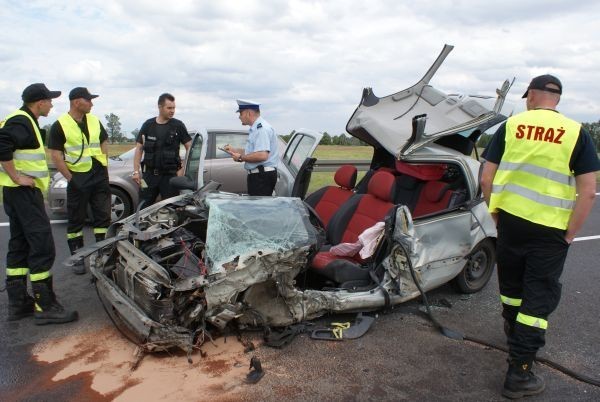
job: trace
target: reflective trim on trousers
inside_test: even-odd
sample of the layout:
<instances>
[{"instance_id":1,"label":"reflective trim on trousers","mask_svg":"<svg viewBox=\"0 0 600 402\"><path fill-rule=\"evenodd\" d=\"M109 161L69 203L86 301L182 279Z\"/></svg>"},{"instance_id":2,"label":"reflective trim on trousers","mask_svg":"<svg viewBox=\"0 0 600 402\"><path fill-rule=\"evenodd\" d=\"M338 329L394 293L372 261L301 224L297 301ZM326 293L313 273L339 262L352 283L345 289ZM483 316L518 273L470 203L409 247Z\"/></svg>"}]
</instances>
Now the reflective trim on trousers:
<instances>
[{"instance_id":1,"label":"reflective trim on trousers","mask_svg":"<svg viewBox=\"0 0 600 402\"><path fill-rule=\"evenodd\" d=\"M50 271L46 271L44 272L43 272L35 274L30 274L30 281L33 282L45 280L51 276Z\"/></svg>"},{"instance_id":2,"label":"reflective trim on trousers","mask_svg":"<svg viewBox=\"0 0 600 402\"><path fill-rule=\"evenodd\" d=\"M532 316L527 315L520 312L517 316L516 321L524 325L525 325L546 330L548 325L548 324L547 320L540 318Z\"/></svg>"},{"instance_id":3,"label":"reflective trim on trousers","mask_svg":"<svg viewBox=\"0 0 600 402\"><path fill-rule=\"evenodd\" d=\"M500 295L500 298L502 303L510 306L514 306L516 307L521 306L522 302L522 299L512 298L506 296Z\"/></svg>"},{"instance_id":4,"label":"reflective trim on trousers","mask_svg":"<svg viewBox=\"0 0 600 402\"><path fill-rule=\"evenodd\" d=\"M71 240L72 239L80 237L83 237L83 232L81 231L73 233L67 233L67 239Z\"/></svg>"},{"instance_id":5,"label":"reflective trim on trousers","mask_svg":"<svg viewBox=\"0 0 600 402\"><path fill-rule=\"evenodd\" d=\"M20 268L10 268L6 267L6 273L7 277L14 276L26 276L29 272L29 268L22 267Z\"/></svg>"}]
</instances>

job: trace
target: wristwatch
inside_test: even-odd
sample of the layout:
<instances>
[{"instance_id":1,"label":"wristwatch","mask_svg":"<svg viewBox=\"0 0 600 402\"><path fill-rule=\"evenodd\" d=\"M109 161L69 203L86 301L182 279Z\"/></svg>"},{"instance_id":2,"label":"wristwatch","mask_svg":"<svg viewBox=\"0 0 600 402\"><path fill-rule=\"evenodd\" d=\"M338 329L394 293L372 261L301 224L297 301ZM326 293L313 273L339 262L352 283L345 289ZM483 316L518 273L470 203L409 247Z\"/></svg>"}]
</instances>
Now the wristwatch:
<instances>
[{"instance_id":1,"label":"wristwatch","mask_svg":"<svg viewBox=\"0 0 600 402\"><path fill-rule=\"evenodd\" d=\"M138 174L139 176L139 171L133 171L132 174L132 176Z\"/></svg>"},{"instance_id":2,"label":"wristwatch","mask_svg":"<svg viewBox=\"0 0 600 402\"><path fill-rule=\"evenodd\" d=\"M237 160L238 162L242 162L243 161L242 156L243 155L240 155Z\"/></svg>"}]
</instances>

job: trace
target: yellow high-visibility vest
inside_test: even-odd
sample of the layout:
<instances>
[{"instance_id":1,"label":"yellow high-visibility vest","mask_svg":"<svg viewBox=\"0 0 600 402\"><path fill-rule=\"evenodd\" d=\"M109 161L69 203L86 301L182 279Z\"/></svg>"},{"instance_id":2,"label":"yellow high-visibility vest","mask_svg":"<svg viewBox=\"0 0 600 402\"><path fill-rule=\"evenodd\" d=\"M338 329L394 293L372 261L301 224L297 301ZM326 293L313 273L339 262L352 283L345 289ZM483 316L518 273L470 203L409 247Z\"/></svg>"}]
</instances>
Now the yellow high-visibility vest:
<instances>
[{"instance_id":1,"label":"yellow high-visibility vest","mask_svg":"<svg viewBox=\"0 0 600 402\"><path fill-rule=\"evenodd\" d=\"M505 150L493 181L493 185L489 208L491 213L501 209L511 214L541 225L562 229L566 229L572 213L576 197L575 178L569 167L570 159L580 134L580 124L552 110L540 109L521 113L509 118L506 123Z\"/></svg>"},{"instance_id":2,"label":"yellow high-visibility vest","mask_svg":"<svg viewBox=\"0 0 600 402\"><path fill-rule=\"evenodd\" d=\"M100 145L100 122L98 118L91 114L86 114L86 119L89 136L89 141L75 120L67 113L59 117L58 121L62 128L65 136L64 152L65 158L65 162L69 170L76 172L88 172L92 167L92 157L98 160L103 166L107 166L107 156L103 154Z\"/></svg>"},{"instance_id":3,"label":"yellow high-visibility vest","mask_svg":"<svg viewBox=\"0 0 600 402\"><path fill-rule=\"evenodd\" d=\"M6 121L13 117L20 115L27 117L30 121L33 130L36 136L39 146L37 149L18 149L13 152L13 161L15 168L19 174L29 176L33 178L36 186L43 192L47 191L49 184L49 173L44 146L38 126L33 118L29 114L22 110L17 110L5 118L0 124L0 128L4 126ZM10 177L0 165L0 186L14 187L18 187L18 184L14 183Z\"/></svg>"}]
</instances>

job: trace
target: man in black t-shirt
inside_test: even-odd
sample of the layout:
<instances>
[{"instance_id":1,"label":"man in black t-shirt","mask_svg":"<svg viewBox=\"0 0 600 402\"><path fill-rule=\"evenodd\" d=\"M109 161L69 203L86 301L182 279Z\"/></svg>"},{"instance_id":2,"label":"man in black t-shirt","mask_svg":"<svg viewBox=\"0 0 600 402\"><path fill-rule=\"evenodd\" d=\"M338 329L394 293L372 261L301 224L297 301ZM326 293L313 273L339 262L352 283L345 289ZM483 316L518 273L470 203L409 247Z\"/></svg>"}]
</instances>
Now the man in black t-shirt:
<instances>
[{"instance_id":1,"label":"man in black t-shirt","mask_svg":"<svg viewBox=\"0 0 600 402\"><path fill-rule=\"evenodd\" d=\"M183 122L173 117L175 112L175 99L171 94L165 93L158 97L158 116L151 118L144 122L136 139L136 147L134 159L134 170L132 174L133 178L142 188L140 196L140 203L145 207L153 204L159 194L164 199L178 195L178 191L172 188L169 183L171 178L183 174L182 162L179 153L180 144L184 144L187 154L191 146L191 138ZM147 185L142 187L142 180Z\"/></svg>"}]
</instances>

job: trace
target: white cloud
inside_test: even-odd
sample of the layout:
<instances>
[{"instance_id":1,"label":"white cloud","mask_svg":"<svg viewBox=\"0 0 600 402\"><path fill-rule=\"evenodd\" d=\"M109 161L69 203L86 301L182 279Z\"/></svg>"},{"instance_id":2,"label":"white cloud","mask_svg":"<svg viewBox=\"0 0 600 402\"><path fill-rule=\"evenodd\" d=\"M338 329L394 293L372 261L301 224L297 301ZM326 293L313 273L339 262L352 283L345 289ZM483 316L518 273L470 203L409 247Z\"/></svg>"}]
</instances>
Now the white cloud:
<instances>
[{"instance_id":1,"label":"white cloud","mask_svg":"<svg viewBox=\"0 0 600 402\"><path fill-rule=\"evenodd\" d=\"M93 111L101 117L112 112L120 116L124 130L129 132L156 113L156 99L161 92L171 92L177 97L178 115L189 127L240 127L235 110L235 98L249 98L262 102L264 115L282 135L300 126L334 134L344 132L346 122L360 99L363 87L372 86L376 95L383 96L414 84L432 63L445 42L456 46L433 80L434 85L449 91L492 95L505 78L517 77L509 99L521 106L520 97L533 75L549 72L559 75L566 89L559 110L580 121L596 121L600 118L599 87L596 70L600 60L599 30L591 17L600 13L600 4L594 1L566 2L557 0L528 2L509 0L494 4L463 0L429 1L307 1L303 0L224 2L183 0L168 3L145 0L90 0L78 3L53 0L38 0L15 4L0 0L0 16L3 22L0 34L0 113L8 113L19 104L21 90L31 82L44 82L52 89L60 89L66 94L73 86L84 85L99 95ZM68 108L65 94L55 102L55 110L43 124L50 122Z\"/></svg>"}]
</instances>

